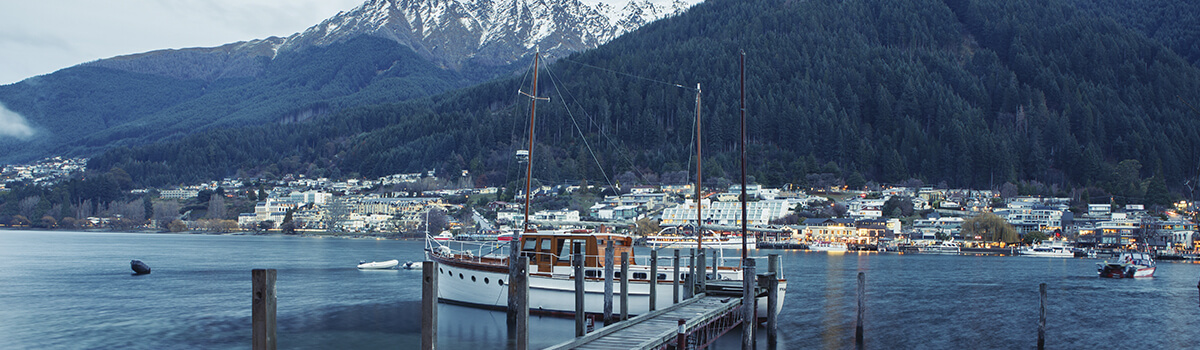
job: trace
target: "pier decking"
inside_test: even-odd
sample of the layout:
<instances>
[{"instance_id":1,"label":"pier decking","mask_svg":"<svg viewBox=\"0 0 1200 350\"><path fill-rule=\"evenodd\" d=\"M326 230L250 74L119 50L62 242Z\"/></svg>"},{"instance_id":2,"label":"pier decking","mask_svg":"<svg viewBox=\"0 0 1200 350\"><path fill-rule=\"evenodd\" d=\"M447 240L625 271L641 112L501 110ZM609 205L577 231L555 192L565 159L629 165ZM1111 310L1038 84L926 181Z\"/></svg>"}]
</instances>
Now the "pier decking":
<instances>
[{"instance_id":1,"label":"pier decking","mask_svg":"<svg viewBox=\"0 0 1200 350\"><path fill-rule=\"evenodd\" d=\"M702 294L678 304L605 327L587 335L546 349L662 349L675 347L681 326L679 320L683 319L682 330L687 337L688 348L698 348L709 343L735 327L743 320L741 308L742 300L736 297L707 295Z\"/></svg>"}]
</instances>

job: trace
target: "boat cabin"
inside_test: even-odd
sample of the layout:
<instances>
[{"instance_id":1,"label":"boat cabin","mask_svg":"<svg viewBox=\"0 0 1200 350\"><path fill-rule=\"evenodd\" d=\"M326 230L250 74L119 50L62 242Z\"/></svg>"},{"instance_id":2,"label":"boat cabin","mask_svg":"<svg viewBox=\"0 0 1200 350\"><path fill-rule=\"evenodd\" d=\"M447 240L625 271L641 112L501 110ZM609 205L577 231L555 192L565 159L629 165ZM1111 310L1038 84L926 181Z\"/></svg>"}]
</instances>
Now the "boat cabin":
<instances>
[{"instance_id":1,"label":"boat cabin","mask_svg":"<svg viewBox=\"0 0 1200 350\"><path fill-rule=\"evenodd\" d=\"M608 242L612 241L614 261L616 266L622 265L620 258L622 253L629 253L629 264L633 265L633 241L632 237L625 235L602 233L569 232L565 233L525 233L520 236L521 255L529 257L531 272L552 273L556 270L567 269L571 268L571 260L576 251L575 245L579 244L582 248L581 252L584 256L584 266L588 268L603 267Z\"/></svg>"}]
</instances>

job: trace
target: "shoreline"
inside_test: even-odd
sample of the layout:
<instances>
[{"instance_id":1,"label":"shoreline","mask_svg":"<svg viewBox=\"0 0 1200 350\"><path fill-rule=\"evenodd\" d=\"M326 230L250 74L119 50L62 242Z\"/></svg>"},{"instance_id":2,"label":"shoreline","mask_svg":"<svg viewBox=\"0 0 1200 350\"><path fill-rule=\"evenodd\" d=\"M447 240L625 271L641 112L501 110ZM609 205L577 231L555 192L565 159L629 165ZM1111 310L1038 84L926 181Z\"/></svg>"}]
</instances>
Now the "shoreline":
<instances>
[{"instance_id":1,"label":"shoreline","mask_svg":"<svg viewBox=\"0 0 1200 350\"><path fill-rule=\"evenodd\" d=\"M373 233L332 233L321 231L298 231L294 234L287 234L277 231L256 232L250 231L222 232L214 232L194 230L175 232L148 229L130 230L121 230L92 228L82 229L52 229L25 227L0 227L0 231L34 231L57 232L114 233L157 234L200 235L229 236L284 236L314 238L370 239L407 240L423 240L422 234L392 233L377 232Z\"/></svg>"}]
</instances>

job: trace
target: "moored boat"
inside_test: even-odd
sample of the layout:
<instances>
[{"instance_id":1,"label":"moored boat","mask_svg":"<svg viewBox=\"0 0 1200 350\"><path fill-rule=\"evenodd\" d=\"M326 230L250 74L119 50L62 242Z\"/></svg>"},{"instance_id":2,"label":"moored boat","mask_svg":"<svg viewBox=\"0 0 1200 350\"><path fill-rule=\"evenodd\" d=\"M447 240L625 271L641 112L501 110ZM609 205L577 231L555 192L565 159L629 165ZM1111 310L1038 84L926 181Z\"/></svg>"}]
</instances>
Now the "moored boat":
<instances>
[{"instance_id":1,"label":"moored boat","mask_svg":"<svg viewBox=\"0 0 1200 350\"><path fill-rule=\"evenodd\" d=\"M1067 246L1061 241L1053 241L1049 243L1039 242L1038 244L1018 250L1019 255L1042 257L1059 257L1068 258L1076 256L1069 246Z\"/></svg>"},{"instance_id":2,"label":"moored boat","mask_svg":"<svg viewBox=\"0 0 1200 350\"><path fill-rule=\"evenodd\" d=\"M649 312L650 284L657 284L656 292L657 304L661 308L671 305L674 299L672 285L675 280L684 281L688 275L688 263L681 264L680 275L675 275L672 262L660 261L657 271L652 271L644 258L640 264L633 255L632 237L622 234L589 232L549 231L521 234L516 242L520 256L529 257L529 306L532 313L559 315L573 314L575 309L574 288L576 278L572 264L576 244L580 245L584 260L585 312L590 313L603 313L606 244L612 241L614 254L613 280L620 281L620 265L628 265L628 311L633 315ZM489 309L505 309L507 305L509 261L508 244L472 242L452 242L447 245L428 239L426 252L428 259L439 264L438 298L445 302ZM740 267L722 266L717 267L707 266L705 272L710 281L741 281L743 271ZM786 293L786 279L780 278L777 292L782 301ZM766 294L759 296L759 315L766 315ZM613 311L620 308L619 298L614 298ZM621 261L620 257L622 252L630 254L628 261ZM685 296L681 287L679 299L683 300ZM457 245L462 247L455 250L449 245ZM783 310L781 302L776 311Z\"/></svg>"},{"instance_id":3,"label":"moored boat","mask_svg":"<svg viewBox=\"0 0 1200 350\"><path fill-rule=\"evenodd\" d=\"M815 251L838 252L844 252L848 251L848 246L843 242L833 242L821 241L819 242L815 242L808 245L809 250Z\"/></svg>"},{"instance_id":4,"label":"moored boat","mask_svg":"<svg viewBox=\"0 0 1200 350\"><path fill-rule=\"evenodd\" d=\"M1156 262L1150 253L1127 253L1121 254L1116 262L1109 262L1097 263L1098 267L1097 271L1100 277L1111 278L1131 278L1152 277L1156 269Z\"/></svg>"},{"instance_id":5,"label":"moored boat","mask_svg":"<svg viewBox=\"0 0 1200 350\"><path fill-rule=\"evenodd\" d=\"M961 253L961 246L956 243L948 241L939 241L938 243L922 246L918 246L917 249L918 253L923 254L938 254L957 255Z\"/></svg>"},{"instance_id":6,"label":"moored boat","mask_svg":"<svg viewBox=\"0 0 1200 350\"><path fill-rule=\"evenodd\" d=\"M680 249L689 248L696 248L698 239L694 236L682 235L652 235L646 237L645 244L650 247L658 249L667 248L676 248ZM739 235L704 235L700 240L703 248L708 249L740 249L742 246L742 237ZM747 249L757 249L757 238L749 235L746 239Z\"/></svg>"}]
</instances>

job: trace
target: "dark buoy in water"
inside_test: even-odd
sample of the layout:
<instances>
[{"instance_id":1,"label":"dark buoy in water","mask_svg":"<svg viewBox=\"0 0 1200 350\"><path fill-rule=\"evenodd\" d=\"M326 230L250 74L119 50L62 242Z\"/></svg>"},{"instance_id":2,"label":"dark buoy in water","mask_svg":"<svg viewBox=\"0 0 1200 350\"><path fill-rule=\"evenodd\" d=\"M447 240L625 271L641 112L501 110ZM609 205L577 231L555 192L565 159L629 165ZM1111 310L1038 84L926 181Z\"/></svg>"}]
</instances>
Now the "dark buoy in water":
<instances>
[{"instance_id":1,"label":"dark buoy in water","mask_svg":"<svg viewBox=\"0 0 1200 350\"><path fill-rule=\"evenodd\" d=\"M131 267L135 275L140 275L147 274L151 273L151 268L140 260L131 260Z\"/></svg>"}]
</instances>

